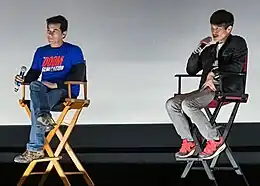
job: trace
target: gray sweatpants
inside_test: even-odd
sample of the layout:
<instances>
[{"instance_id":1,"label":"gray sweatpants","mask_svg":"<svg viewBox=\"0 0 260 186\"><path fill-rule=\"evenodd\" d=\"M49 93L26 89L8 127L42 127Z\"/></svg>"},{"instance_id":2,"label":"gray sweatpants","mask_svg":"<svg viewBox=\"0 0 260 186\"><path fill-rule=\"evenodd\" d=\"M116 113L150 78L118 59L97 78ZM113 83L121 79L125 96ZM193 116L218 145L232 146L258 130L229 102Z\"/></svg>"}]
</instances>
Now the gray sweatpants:
<instances>
[{"instance_id":1,"label":"gray sweatpants","mask_svg":"<svg viewBox=\"0 0 260 186\"><path fill-rule=\"evenodd\" d=\"M194 141L190 131L189 124L186 118L183 113L184 112L192 121L196 125L202 136L208 140L216 139L217 140L219 139L217 131L211 124L206 116L201 109L207 107L208 104L214 99L215 93L208 89L198 90L188 93L175 96L167 100L166 105L166 109L170 118L172 121L178 135L180 135L181 139L187 139L190 141Z\"/></svg>"}]
</instances>

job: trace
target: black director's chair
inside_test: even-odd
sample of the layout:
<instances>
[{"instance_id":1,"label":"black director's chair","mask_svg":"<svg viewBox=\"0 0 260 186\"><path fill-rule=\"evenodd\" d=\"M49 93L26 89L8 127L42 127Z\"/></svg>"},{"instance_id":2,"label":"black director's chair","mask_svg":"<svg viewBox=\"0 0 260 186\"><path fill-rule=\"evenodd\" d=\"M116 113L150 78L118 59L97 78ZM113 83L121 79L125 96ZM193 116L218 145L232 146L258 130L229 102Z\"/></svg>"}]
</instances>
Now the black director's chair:
<instances>
[{"instance_id":1,"label":"black director's chair","mask_svg":"<svg viewBox=\"0 0 260 186\"><path fill-rule=\"evenodd\" d=\"M209 104L207 108L204 108L207 115L212 125L217 128L219 133L224 139L226 145L226 149L224 151L214 158L209 160L204 160L196 157L197 154L203 150L203 146L205 141L199 133L196 127L187 116L186 116L190 124L191 129L194 139L197 144L197 153L194 157L184 158L179 158L175 161L187 161L187 164L181 176L181 180L185 179L191 169L196 170L205 170L208 177L217 186L218 184L214 176L213 172L216 170L234 170L239 177L241 175L247 186L250 186L240 167L235 160L232 154L232 152L228 144L227 145L227 140L237 113L240 103L246 103L248 99L248 94L245 94L246 80L247 71L245 65L244 71L240 73L224 73L220 74L220 91L216 95L214 100ZM228 76L235 76L240 77L244 84L244 90L240 93L225 93L223 90L222 85L225 81ZM234 102L234 106L228 122L224 127L216 123L216 119L222 106L223 106ZM225 153L228 159L232 166L233 167L216 167L216 165L220 155ZM174 76L178 78L178 94L181 94L181 83L182 77L200 77L201 75L192 76L185 74L178 74ZM203 167L197 167L193 166L195 162L202 163ZM214 109L213 114L210 110L210 107Z\"/></svg>"}]
</instances>

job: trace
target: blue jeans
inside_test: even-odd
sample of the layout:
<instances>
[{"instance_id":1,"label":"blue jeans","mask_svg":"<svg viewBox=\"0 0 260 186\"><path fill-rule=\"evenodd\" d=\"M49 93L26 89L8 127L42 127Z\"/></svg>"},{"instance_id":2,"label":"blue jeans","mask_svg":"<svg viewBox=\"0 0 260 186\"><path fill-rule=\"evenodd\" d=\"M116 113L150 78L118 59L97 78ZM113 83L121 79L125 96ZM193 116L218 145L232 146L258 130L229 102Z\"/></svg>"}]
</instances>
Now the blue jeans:
<instances>
[{"instance_id":1,"label":"blue jeans","mask_svg":"<svg viewBox=\"0 0 260 186\"><path fill-rule=\"evenodd\" d=\"M42 82L38 81L34 81L30 83L30 95L31 99L30 103L31 117L31 123L30 138L28 143L27 144L27 150L32 151L38 151L42 150L45 142L45 127L39 124L37 121L38 116L42 115L43 114L47 114L51 115L50 111L51 111L53 107L60 103L67 95L67 91L63 89L50 89L43 84Z\"/></svg>"}]
</instances>

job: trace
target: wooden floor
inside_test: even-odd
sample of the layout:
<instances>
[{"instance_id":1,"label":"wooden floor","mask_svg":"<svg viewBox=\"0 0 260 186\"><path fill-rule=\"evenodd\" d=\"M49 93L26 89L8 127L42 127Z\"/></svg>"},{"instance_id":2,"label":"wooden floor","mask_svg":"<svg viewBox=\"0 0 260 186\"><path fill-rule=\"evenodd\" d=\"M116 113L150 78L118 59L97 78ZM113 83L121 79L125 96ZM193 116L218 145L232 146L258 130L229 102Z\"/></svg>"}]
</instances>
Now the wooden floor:
<instances>
[{"instance_id":1,"label":"wooden floor","mask_svg":"<svg viewBox=\"0 0 260 186\"><path fill-rule=\"evenodd\" d=\"M97 186L160 186L175 186L179 185L179 179L183 166L174 164L99 164L83 165L86 169ZM0 180L0 185L7 186L15 186L26 167L24 164L7 163L5 164L0 164L1 169ZM234 172L217 172L216 177L219 183L219 186L238 186L243 185L242 179L237 176ZM251 186L259 186L260 184L259 177L260 179L260 165L248 165L244 166L241 166ZM183 185L191 185L210 186L211 184L208 180L204 171L192 171L189 175L187 182ZM61 181L57 175L52 173L48 179L45 185L56 186L62 185ZM72 184L77 186L84 185L83 178L79 175L74 175L69 177ZM26 185L36 185L40 178L39 174L29 177ZM70 165L66 165L63 170L71 169ZM43 167L37 167L38 171Z\"/></svg>"}]
</instances>

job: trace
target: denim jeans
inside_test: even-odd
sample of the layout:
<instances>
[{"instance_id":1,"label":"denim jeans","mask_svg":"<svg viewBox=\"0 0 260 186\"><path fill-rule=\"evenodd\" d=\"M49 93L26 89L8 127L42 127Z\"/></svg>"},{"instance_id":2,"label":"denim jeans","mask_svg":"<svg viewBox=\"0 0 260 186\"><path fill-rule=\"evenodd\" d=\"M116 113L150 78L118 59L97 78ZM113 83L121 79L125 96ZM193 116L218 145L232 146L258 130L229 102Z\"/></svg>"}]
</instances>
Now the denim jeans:
<instances>
[{"instance_id":1,"label":"denim jeans","mask_svg":"<svg viewBox=\"0 0 260 186\"><path fill-rule=\"evenodd\" d=\"M39 124L37 121L38 116L42 115L43 114L50 114L51 116L51 111L53 107L60 103L67 95L67 91L63 89L50 89L43 84L42 82L38 81L34 81L30 83L30 95L31 99L30 103L31 117L31 123L30 138L28 143L27 144L27 150L32 151L38 151L42 150L45 142L45 127Z\"/></svg>"},{"instance_id":2,"label":"denim jeans","mask_svg":"<svg viewBox=\"0 0 260 186\"><path fill-rule=\"evenodd\" d=\"M166 105L166 109L169 116L172 121L177 133L182 139L186 139L193 142L193 138L190 129L189 124L184 114L185 113L197 127L200 132L202 136L208 140L218 140L219 137L216 128L213 127L208 119L201 109L207 107L210 102L214 99L215 93L208 88L203 90L197 90L189 93L178 95L167 100Z\"/></svg>"}]
</instances>

